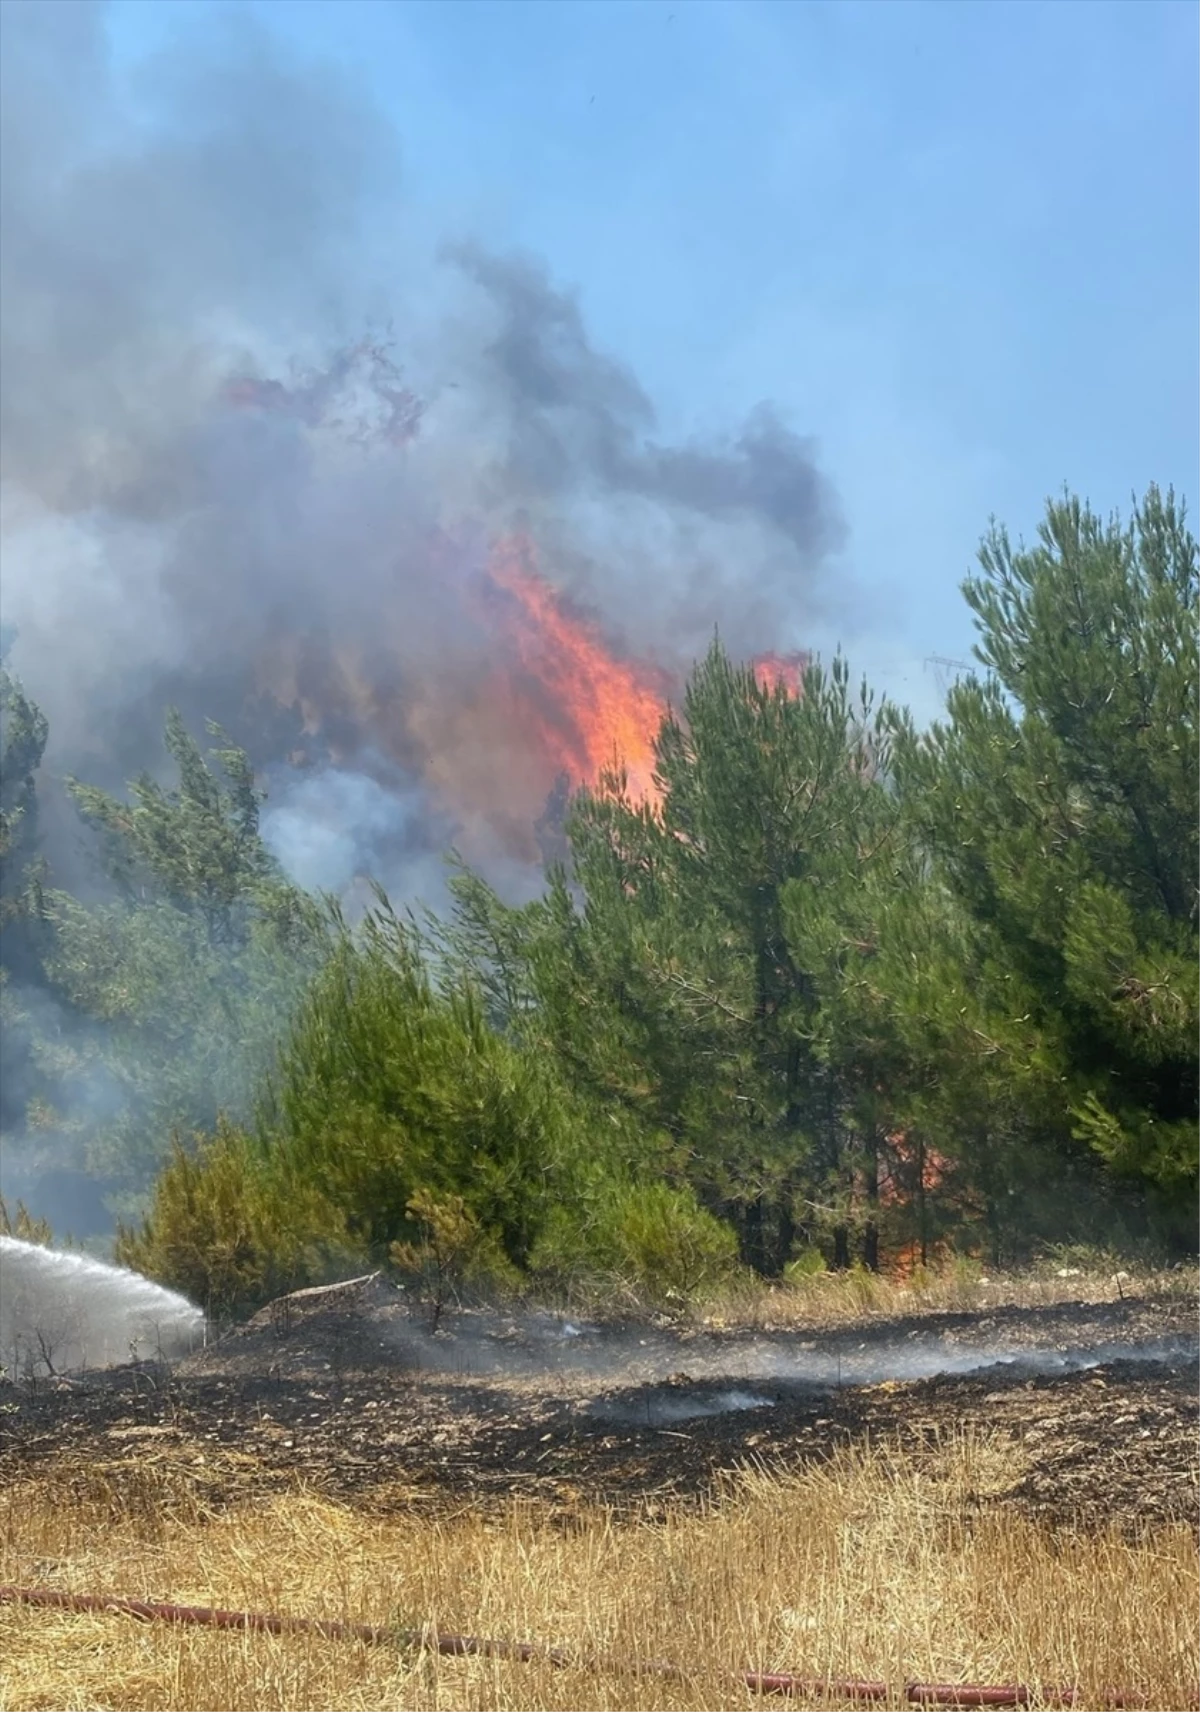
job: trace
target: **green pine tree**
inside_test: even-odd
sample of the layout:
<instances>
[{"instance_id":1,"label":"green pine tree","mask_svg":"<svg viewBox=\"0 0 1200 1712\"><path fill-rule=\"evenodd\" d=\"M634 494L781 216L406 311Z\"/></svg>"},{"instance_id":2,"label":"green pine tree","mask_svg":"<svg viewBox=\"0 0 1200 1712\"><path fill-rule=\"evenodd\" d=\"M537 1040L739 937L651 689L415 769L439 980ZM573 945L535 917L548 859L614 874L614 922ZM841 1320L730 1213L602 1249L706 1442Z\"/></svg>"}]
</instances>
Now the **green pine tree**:
<instances>
[{"instance_id":1,"label":"green pine tree","mask_svg":"<svg viewBox=\"0 0 1200 1712\"><path fill-rule=\"evenodd\" d=\"M38 856L36 778L48 737L48 724L41 710L27 697L18 681L0 664L0 968L28 976L36 972L42 871Z\"/></svg>"},{"instance_id":2,"label":"green pine tree","mask_svg":"<svg viewBox=\"0 0 1200 1712\"><path fill-rule=\"evenodd\" d=\"M46 939L43 902L45 871L38 845L36 779L48 737L47 721L39 708L25 694L20 684L0 663L0 1133L11 1136L25 1133L32 1108L44 1106L48 1085L37 1061L37 1033L24 988L40 979Z\"/></svg>"},{"instance_id":3,"label":"green pine tree","mask_svg":"<svg viewBox=\"0 0 1200 1712\"><path fill-rule=\"evenodd\" d=\"M980 573L963 585L980 634L976 651L987 675L959 682L949 697L949 719L920 740L910 729L900 747L905 795L939 871L971 924L984 1032L1000 1041L1012 1082L1066 1157L1073 1138L1095 1148L1116 1172L1158 1190L1193 1227L1197 1181L1197 546L1173 497L1151 489L1128 523L1103 522L1073 497L1049 505L1036 547L1016 550L1002 530L993 528L980 553Z\"/></svg>"},{"instance_id":4,"label":"green pine tree","mask_svg":"<svg viewBox=\"0 0 1200 1712\"><path fill-rule=\"evenodd\" d=\"M689 682L680 716L667 716L656 744L661 812L630 801L619 770L577 800L567 821L572 870L554 872L547 897L521 911L505 910L475 877L459 877L457 946L487 967L497 1017L550 1052L583 1098L632 1120L627 1138L641 1137L642 1166L688 1184L738 1227L743 1258L761 1272L777 1272L788 1259L800 1221L823 1220L848 1191L865 1125L873 1137L878 1119L862 1116L869 1071L829 1052L821 1021L822 993L809 946L794 928L852 890L843 875L882 857L887 841L887 719L866 694L852 695L845 661L807 671L800 697L764 685L715 646Z\"/></svg>"},{"instance_id":5,"label":"green pine tree","mask_svg":"<svg viewBox=\"0 0 1200 1712\"><path fill-rule=\"evenodd\" d=\"M46 909L53 936L45 967L55 993L81 1020L82 1077L107 1115L93 1125L88 1158L93 1169L139 1195L170 1152L173 1135L213 1130L220 1114L246 1113L256 1079L265 1072L300 993L325 954L331 926L323 907L287 882L260 838L259 797L245 753L221 744L219 728L209 727L219 745L206 756L173 712L166 723L166 743L180 782L169 791L145 775L131 785L128 801L74 781L69 785L84 820L97 834L99 860L117 895L109 901L85 905L63 890L47 893Z\"/></svg>"}]
</instances>

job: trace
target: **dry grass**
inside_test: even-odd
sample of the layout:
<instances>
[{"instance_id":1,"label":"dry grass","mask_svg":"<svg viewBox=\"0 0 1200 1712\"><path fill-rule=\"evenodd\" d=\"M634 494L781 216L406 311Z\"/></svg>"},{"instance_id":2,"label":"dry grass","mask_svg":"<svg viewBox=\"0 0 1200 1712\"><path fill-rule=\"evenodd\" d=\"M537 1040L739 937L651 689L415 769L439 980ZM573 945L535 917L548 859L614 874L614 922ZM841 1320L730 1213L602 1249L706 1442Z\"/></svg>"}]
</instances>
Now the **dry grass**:
<instances>
[{"instance_id":1,"label":"dry grass","mask_svg":"<svg viewBox=\"0 0 1200 1712\"><path fill-rule=\"evenodd\" d=\"M265 1507L207 1516L179 1484L113 1495L101 1473L65 1488L47 1482L16 1487L0 1496L0 1580L92 1592L539 1639L589 1658L632 1656L677 1660L695 1670L687 1682L478 1659L455 1660L301 1636L222 1634L125 1619L0 1606L0 1709L79 1708L398 1709L718 1708L764 1705L721 1674L749 1667L907 1679L1078 1681L1093 1694L1102 1684L1132 1684L1157 1708L1183 1707L1197 1678L1197 1563L1191 1532L1173 1528L1132 1543L1114 1536L1052 1535L1007 1512L979 1505L1019 1475L1019 1449L965 1430L917 1463L891 1445L844 1452L818 1471L742 1474L707 1514L676 1512L659 1524L618 1522L601 1513L581 1514L569 1527L523 1507L496 1521L470 1513L446 1520L370 1517L299 1493Z\"/></svg>"},{"instance_id":2,"label":"dry grass","mask_svg":"<svg viewBox=\"0 0 1200 1712\"><path fill-rule=\"evenodd\" d=\"M718 1328L824 1329L869 1320L951 1312L979 1313L1007 1306L1026 1308L1070 1303L1095 1304L1135 1297L1145 1300L1195 1300L1200 1292L1200 1274L1194 1264L1161 1269L1106 1266L1074 1263L1068 1258L1018 1273L989 1272L973 1262L960 1262L901 1281L859 1269L841 1272L821 1272L780 1285L765 1286L756 1280L739 1281L708 1301L695 1315L706 1326Z\"/></svg>"}]
</instances>

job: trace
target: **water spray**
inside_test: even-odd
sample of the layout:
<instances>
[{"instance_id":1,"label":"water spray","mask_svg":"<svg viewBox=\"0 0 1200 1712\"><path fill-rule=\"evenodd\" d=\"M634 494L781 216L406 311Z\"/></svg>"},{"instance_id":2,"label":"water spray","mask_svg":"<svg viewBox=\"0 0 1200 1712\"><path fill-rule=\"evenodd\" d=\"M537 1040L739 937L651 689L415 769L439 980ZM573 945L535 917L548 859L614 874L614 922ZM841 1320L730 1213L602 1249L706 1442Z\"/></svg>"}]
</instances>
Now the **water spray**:
<instances>
[{"instance_id":1,"label":"water spray","mask_svg":"<svg viewBox=\"0 0 1200 1712\"><path fill-rule=\"evenodd\" d=\"M8 1236L0 1236L0 1361L13 1379L35 1379L135 1361L172 1360L188 1353L204 1339L205 1321L202 1311L180 1294L159 1286L139 1274L84 1255L55 1250Z\"/></svg>"}]
</instances>

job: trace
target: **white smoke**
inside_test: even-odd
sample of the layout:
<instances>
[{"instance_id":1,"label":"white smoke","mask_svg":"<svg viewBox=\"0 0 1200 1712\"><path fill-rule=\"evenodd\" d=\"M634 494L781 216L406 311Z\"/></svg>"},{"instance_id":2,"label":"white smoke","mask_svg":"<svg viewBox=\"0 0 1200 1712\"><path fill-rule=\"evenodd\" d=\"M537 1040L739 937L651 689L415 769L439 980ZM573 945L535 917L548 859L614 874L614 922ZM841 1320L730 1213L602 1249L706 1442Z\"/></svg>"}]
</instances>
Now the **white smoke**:
<instances>
[{"instance_id":1,"label":"white smoke","mask_svg":"<svg viewBox=\"0 0 1200 1712\"><path fill-rule=\"evenodd\" d=\"M161 769L163 704L179 705L194 730L213 717L264 767L286 755L244 710L257 690L317 706L334 765L394 787L361 753L382 753L401 780L403 835L383 856L402 895L428 886L427 859L454 838L471 857L531 855L529 833L553 781L530 769L522 736L472 700L496 642L468 595L492 537L518 527L536 543L539 568L599 619L614 641L685 671L718 626L735 653L804 646L804 624L825 602L842 526L812 445L764 406L716 440L665 442L638 376L592 341L578 303L535 258L491 255L469 242L446 245L436 263L405 238L408 206L396 137L335 69L298 60L244 16L181 36L154 66L135 109L108 60L105 7L87 0L0 5L0 451L5 623L17 631L11 663L51 721L46 774L69 769L114 789L142 769ZM372 791L348 785L342 804L355 850L333 850L308 799L288 804L281 839L307 872L334 873L381 853L381 806ZM361 336L370 317L396 316L393 369L381 343ZM447 830L436 807L449 804L465 824ZM381 233L398 235L383 270ZM270 669L277 640L295 647Z\"/></svg>"}]
</instances>

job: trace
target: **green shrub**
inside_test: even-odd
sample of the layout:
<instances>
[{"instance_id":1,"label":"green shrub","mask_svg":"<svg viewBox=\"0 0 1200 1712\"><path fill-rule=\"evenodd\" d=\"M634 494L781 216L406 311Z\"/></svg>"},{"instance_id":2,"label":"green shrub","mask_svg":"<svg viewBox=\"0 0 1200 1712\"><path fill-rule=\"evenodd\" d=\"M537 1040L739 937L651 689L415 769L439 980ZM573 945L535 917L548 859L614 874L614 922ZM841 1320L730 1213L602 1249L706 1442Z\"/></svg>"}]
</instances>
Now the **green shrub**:
<instances>
[{"instance_id":1,"label":"green shrub","mask_svg":"<svg viewBox=\"0 0 1200 1712\"><path fill-rule=\"evenodd\" d=\"M628 1187L614 1193L603 1211L595 1240L600 1254L607 1255L616 1273L651 1299L686 1299L703 1293L734 1273L737 1262L737 1238L734 1230L701 1207L690 1189L675 1188L661 1181Z\"/></svg>"},{"instance_id":2,"label":"green shrub","mask_svg":"<svg viewBox=\"0 0 1200 1712\"><path fill-rule=\"evenodd\" d=\"M432 982L413 931L389 912L381 909L356 939L347 935L302 1005L260 1114L260 1127L271 1148L282 1151L300 1178L320 1184L356 1239L377 1256L414 1235L410 1208L414 1195L459 1196L483 1230L493 1234L510 1266L523 1270L550 1210L570 1196L589 1146L588 1120L541 1059L491 1028L469 982L439 991Z\"/></svg>"},{"instance_id":3,"label":"green shrub","mask_svg":"<svg viewBox=\"0 0 1200 1712\"><path fill-rule=\"evenodd\" d=\"M431 1307L434 1329L449 1301L458 1298L461 1287L474 1284L490 1292L517 1287L520 1276L505 1257L495 1234L486 1230L460 1195L438 1196L422 1188L412 1195L406 1211L421 1233L415 1242L392 1242L388 1256L395 1267L412 1279Z\"/></svg>"},{"instance_id":4,"label":"green shrub","mask_svg":"<svg viewBox=\"0 0 1200 1712\"><path fill-rule=\"evenodd\" d=\"M120 1228L116 1245L116 1260L188 1296L215 1317L253 1309L280 1293L329 1277L339 1266L363 1256L348 1239L341 1214L312 1182L278 1168L282 1162L265 1159L244 1133L222 1122L212 1138L200 1138L194 1152L175 1141L171 1158L156 1181L149 1214L138 1229Z\"/></svg>"},{"instance_id":5,"label":"green shrub","mask_svg":"<svg viewBox=\"0 0 1200 1712\"><path fill-rule=\"evenodd\" d=\"M809 1246L800 1251L786 1266L783 1273L784 1282L793 1285L800 1283L810 1278L824 1273L827 1269L827 1264L823 1253L819 1247Z\"/></svg>"},{"instance_id":6,"label":"green shrub","mask_svg":"<svg viewBox=\"0 0 1200 1712\"><path fill-rule=\"evenodd\" d=\"M17 1201L14 1213L10 1213L4 1198L0 1195L0 1234L41 1246L51 1246L53 1242L52 1228L46 1219L32 1216L21 1200Z\"/></svg>"},{"instance_id":7,"label":"green shrub","mask_svg":"<svg viewBox=\"0 0 1200 1712\"><path fill-rule=\"evenodd\" d=\"M120 1258L219 1313L249 1308L282 1291L328 1276L337 1264L391 1260L416 1274L438 1309L461 1281L510 1289L519 1282L546 1227L555 1220L579 1242L592 1221L585 1209L608 1194L610 1153L624 1134L587 1111L538 1055L490 1027L469 981L435 987L414 930L383 908L356 935L343 931L324 970L305 994L259 1101L253 1135L223 1125L194 1151L178 1146L156 1184L149 1216L139 1231L121 1230ZM699 1262L686 1260L675 1267L691 1277Z\"/></svg>"}]
</instances>

